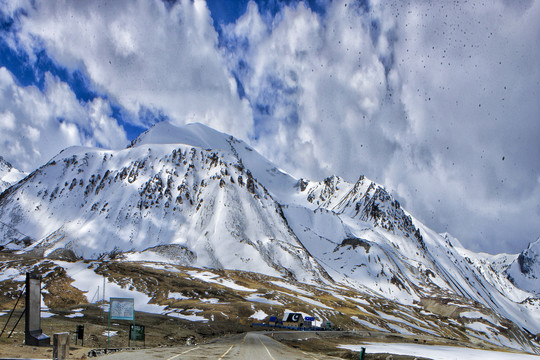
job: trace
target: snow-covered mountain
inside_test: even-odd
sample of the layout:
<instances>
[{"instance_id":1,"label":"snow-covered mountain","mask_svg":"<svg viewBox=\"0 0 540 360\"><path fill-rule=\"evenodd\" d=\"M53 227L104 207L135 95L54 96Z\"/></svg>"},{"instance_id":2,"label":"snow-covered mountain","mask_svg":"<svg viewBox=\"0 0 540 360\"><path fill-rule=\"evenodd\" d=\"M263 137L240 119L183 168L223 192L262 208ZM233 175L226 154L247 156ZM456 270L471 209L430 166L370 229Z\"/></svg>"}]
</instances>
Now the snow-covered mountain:
<instances>
[{"instance_id":1,"label":"snow-covered mountain","mask_svg":"<svg viewBox=\"0 0 540 360\"><path fill-rule=\"evenodd\" d=\"M506 272L509 276L511 281L518 287L525 290L540 296L540 289L539 285L540 279L540 238L529 245L527 249L520 253L507 269Z\"/></svg>"},{"instance_id":2,"label":"snow-covered mountain","mask_svg":"<svg viewBox=\"0 0 540 360\"><path fill-rule=\"evenodd\" d=\"M91 258L131 251L145 251L164 255L160 248L166 245L172 262L203 267L228 268L294 277L304 281L314 281L326 276L324 271L310 256L290 229L279 205L231 150L241 146L247 152L245 145L200 125L187 127L193 134L206 131L207 141L215 140L213 150L204 149L197 136L189 137L195 144L146 143L160 132L171 135L170 125L164 124L142 136L134 146L121 151L113 151L84 148L68 148L1 196L0 203L0 219L12 229L28 236L22 244L19 237L11 238L6 235L2 247L47 255L70 252L74 256ZM224 147L230 143L229 152L222 152L219 147ZM28 238L33 239L28 247Z\"/></svg>"},{"instance_id":3,"label":"snow-covered mountain","mask_svg":"<svg viewBox=\"0 0 540 360\"><path fill-rule=\"evenodd\" d=\"M175 264L222 269L236 269L293 279L312 284L337 284L369 296L388 299L412 307L421 307L427 312L458 318L470 307L490 314L489 326L471 326L470 332L497 343L532 350L522 335L499 335L509 331L508 319L530 333L540 333L539 266L539 240L520 255L489 255L470 252L448 234L441 236L414 218L381 186L362 176L354 184L335 176L319 181L296 179L282 171L242 141L199 124L176 127L168 123L160 123L139 137L128 148L118 151L79 147L67 149L0 195L0 220L3 225L0 245L3 249L53 257L113 258L122 254L128 259L158 260Z\"/></svg>"},{"instance_id":4,"label":"snow-covered mountain","mask_svg":"<svg viewBox=\"0 0 540 360\"><path fill-rule=\"evenodd\" d=\"M21 180L26 174L19 170L15 168L0 155L0 193L1 193L13 184Z\"/></svg>"}]
</instances>

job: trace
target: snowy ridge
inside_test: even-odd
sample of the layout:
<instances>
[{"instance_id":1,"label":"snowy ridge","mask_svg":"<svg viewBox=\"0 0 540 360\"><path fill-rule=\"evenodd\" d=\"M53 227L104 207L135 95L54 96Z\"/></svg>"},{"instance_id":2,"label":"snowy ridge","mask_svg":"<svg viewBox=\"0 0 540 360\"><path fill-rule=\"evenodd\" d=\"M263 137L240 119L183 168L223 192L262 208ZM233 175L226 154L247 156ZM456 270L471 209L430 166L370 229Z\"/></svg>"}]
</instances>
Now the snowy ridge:
<instances>
[{"instance_id":1,"label":"snowy ridge","mask_svg":"<svg viewBox=\"0 0 540 360\"><path fill-rule=\"evenodd\" d=\"M161 245L176 245L176 249L184 252L184 257L177 257L177 261L200 267L227 268L261 272L276 275L294 276L303 281L312 281L324 277L323 271L308 256L302 245L290 231L278 205L267 192L236 159L228 155L181 145L140 146L120 151L110 151L82 148L70 148L60 154L0 199L0 218L7 224L36 240L23 251L39 252L46 256L58 250L69 250L75 256L91 258L131 251L141 251ZM4 240L1 246L18 248L19 244ZM15 195L19 200L11 201Z\"/></svg>"},{"instance_id":2,"label":"snowy ridge","mask_svg":"<svg viewBox=\"0 0 540 360\"><path fill-rule=\"evenodd\" d=\"M0 194L9 187L22 179L26 174L15 168L0 155Z\"/></svg>"},{"instance_id":3,"label":"snowy ridge","mask_svg":"<svg viewBox=\"0 0 540 360\"><path fill-rule=\"evenodd\" d=\"M282 171L242 141L199 124L176 127L168 123L160 123L143 134L126 149L118 151L77 147L66 149L49 162L0 195L1 248L5 250L16 251L57 258L122 258L133 261L158 261L186 266L249 271L314 284L328 284L354 290L363 296L389 300L412 309L420 307L431 313L465 322L467 335L507 346L533 351L535 347L519 328L534 333L540 333L539 269L540 239L519 255L499 255L477 254L464 249L457 239L448 234L439 235L411 216L383 187L362 176L353 184L335 175L322 181L298 180ZM393 331L406 332L429 328L428 323L422 324L393 325ZM353 319L357 324L367 323L370 318L367 314Z\"/></svg>"},{"instance_id":4,"label":"snowy ridge","mask_svg":"<svg viewBox=\"0 0 540 360\"><path fill-rule=\"evenodd\" d=\"M518 255L516 259L512 262L506 271L511 280L517 287L535 294L535 295L540 296L540 289L538 285L540 281L540 238L533 243L529 244L528 248Z\"/></svg>"}]
</instances>

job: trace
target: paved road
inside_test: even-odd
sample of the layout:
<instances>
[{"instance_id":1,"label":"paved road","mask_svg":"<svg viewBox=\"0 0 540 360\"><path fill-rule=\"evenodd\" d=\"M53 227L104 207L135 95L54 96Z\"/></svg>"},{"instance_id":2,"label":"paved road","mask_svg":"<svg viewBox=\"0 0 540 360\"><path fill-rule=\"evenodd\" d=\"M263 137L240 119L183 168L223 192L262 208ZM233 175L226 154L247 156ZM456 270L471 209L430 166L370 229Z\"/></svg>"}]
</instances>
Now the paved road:
<instances>
[{"instance_id":1,"label":"paved road","mask_svg":"<svg viewBox=\"0 0 540 360\"><path fill-rule=\"evenodd\" d=\"M203 359L222 360L232 359L239 360L312 360L335 360L339 358L322 355L316 355L286 346L261 333L253 332L245 334L235 335L230 337L221 339L212 343L202 345L186 347L149 349L134 351L127 351L100 357L100 359L115 360L125 359L136 360L150 359L171 360L199 360Z\"/></svg>"}]
</instances>

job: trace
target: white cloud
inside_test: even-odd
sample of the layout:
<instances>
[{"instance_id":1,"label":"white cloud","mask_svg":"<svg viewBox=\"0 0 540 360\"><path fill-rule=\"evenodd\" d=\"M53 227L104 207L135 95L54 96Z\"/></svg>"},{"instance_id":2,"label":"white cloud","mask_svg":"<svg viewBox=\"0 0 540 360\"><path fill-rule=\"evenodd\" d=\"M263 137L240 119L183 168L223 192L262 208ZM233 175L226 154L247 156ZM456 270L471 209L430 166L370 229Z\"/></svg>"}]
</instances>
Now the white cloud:
<instances>
[{"instance_id":1,"label":"white cloud","mask_svg":"<svg viewBox=\"0 0 540 360\"><path fill-rule=\"evenodd\" d=\"M369 146L386 148L394 146L387 140L373 142L373 135L382 132L381 126L372 119L380 107L386 85L384 67L379 60L369 32L369 22L361 15L362 9L346 7L341 3L330 8L326 18L322 19L301 3L294 7L285 7L274 22L267 28L261 30L262 18L255 4L251 3L246 14L238 20L237 25L226 28L226 35L231 43L250 44L246 47L240 45L229 59L229 64L239 75L253 105L265 109L258 114L257 132L260 136L257 145L265 153L297 174L318 177L326 176L333 172L342 173L349 171L351 163L357 165L360 158L369 154L366 150ZM363 161L363 167L357 167L357 176L373 168L368 161ZM384 158L388 151L378 153ZM251 27L245 24L257 24Z\"/></svg>"},{"instance_id":2,"label":"white cloud","mask_svg":"<svg viewBox=\"0 0 540 360\"><path fill-rule=\"evenodd\" d=\"M400 38L395 47L396 69L402 85L401 101L407 112L410 128L400 142L404 152L397 153L384 175L384 183L399 190L409 209L435 228L452 232L475 250L501 251L518 251L536 238L540 232L537 220L540 189L534 180L540 171L538 163L540 123L536 120L540 113L538 100L540 70L536 64L540 51L537 35L539 31L540 4L535 2L525 11L510 7L501 2L470 2L459 5L413 2L412 7L400 11L405 17L397 24ZM420 160L415 152L419 149L424 149ZM403 161L403 159L415 159L420 161Z\"/></svg>"},{"instance_id":3,"label":"white cloud","mask_svg":"<svg viewBox=\"0 0 540 360\"><path fill-rule=\"evenodd\" d=\"M537 65L539 54L539 2L522 1L519 5L507 2L454 4L417 1L408 5L402 2L372 2L369 10L345 1L336 1L329 4L324 15L315 14L302 4L286 7L269 23L252 2L245 15L234 24L225 28L225 35L234 51L228 58L229 65L241 78L248 97L257 110L257 148L296 176L321 177L337 172L352 181L362 173L388 186L412 213L437 230L453 232L474 250L519 251L540 234L538 196L540 189L538 185L540 144L537 140L540 130L538 101L540 70Z\"/></svg>"},{"instance_id":4,"label":"white cloud","mask_svg":"<svg viewBox=\"0 0 540 360\"><path fill-rule=\"evenodd\" d=\"M198 121L247 139L252 126L252 117L248 102L239 98L234 78L228 72L217 48L217 36L205 1L182 0L170 5L160 0L130 0L102 1L37 1L35 6L27 10L27 16L21 18L21 30L18 34L19 43L30 53L43 46L51 57L60 64L71 69L84 69L96 89L115 99L123 107L136 115L148 109L166 114L173 122L181 123ZM142 127L152 125L140 119Z\"/></svg>"},{"instance_id":5,"label":"white cloud","mask_svg":"<svg viewBox=\"0 0 540 360\"><path fill-rule=\"evenodd\" d=\"M97 98L88 103L82 103L78 101L68 85L47 73L44 92L33 86L23 87L17 84L12 75L6 68L2 67L0 73L0 142L1 156L18 168L24 171L31 171L44 163L63 149L73 145L102 146L117 148L125 146L127 141L125 132L111 116L111 110L107 102L102 99Z\"/></svg>"},{"instance_id":6,"label":"white cloud","mask_svg":"<svg viewBox=\"0 0 540 360\"><path fill-rule=\"evenodd\" d=\"M85 72L95 90L111 98L136 115L146 109L161 112L177 123L199 121L252 142L262 153L293 174L317 179L336 173L353 182L361 173L389 187L409 211L436 230L452 232L474 250L518 251L540 234L540 183L539 106L540 1L474 1L455 3L415 1L371 1L369 7L358 2L338 1L328 2L323 16L312 11L302 3L282 9L275 17L264 14L251 2L245 15L223 30L225 45L218 49L218 40L205 2L183 0L171 5L159 0L81 1L38 1L33 6L20 2L27 9L13 43L30 53L43 48L60 65ZM80 106L68 86L49 76L45 95L33 88L21 88L4 79L5 71L0 74L0 83L22 92L31 111L14 102L0 111L0 126L10 129L30 112L29 120L24 120L24 141L3 140L8 148L29 164L32 157L52 147L41 136L58 131L65 133L65 143L90 143L85 134L94 133L104 146L114 146L119 126L111 120L109 104L101 98ZM240 79L249 101L239 97L233 73ZM59 125L50 119L59 117L72 119Z\"/></svg>"}]
</instances>

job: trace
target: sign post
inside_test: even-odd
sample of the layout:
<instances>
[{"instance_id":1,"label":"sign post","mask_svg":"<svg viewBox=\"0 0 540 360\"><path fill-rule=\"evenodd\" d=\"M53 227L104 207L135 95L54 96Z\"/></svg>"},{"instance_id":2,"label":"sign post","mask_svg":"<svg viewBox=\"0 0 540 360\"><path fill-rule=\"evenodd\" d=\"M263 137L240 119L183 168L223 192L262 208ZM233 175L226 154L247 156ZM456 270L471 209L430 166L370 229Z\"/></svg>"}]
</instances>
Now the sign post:
<instances>
[{"instance_id":1,"label":"sign post","mask_svg":"<svg viewBox=\"0 0 540 360\"><path fill-rule=\"evenodd\" d=\"M84 325L77 325L76 329L76 333L75 344L77 344L77 340L80 339L81 341L81 346L84 346Z\"/></svg>"},{"instance_id":2,"label":"sign post","mask_svg":"<svg viewBox=\"0 0 540 360\"><path fill-rule=\"evenodd\" d=\"M110 298L109 306L108 327L108 332L107 353L109 349L110 339L110 320L132 320L134 326L135 323L134 298Z\"/></svg>"},{"instance_id":3,"label":"sign post","mask_svg":"<svg viewBox=\"0 0 540 360\"><path fill-rule=\"evenodd\" d=\"M134 325L130 325L130 340L133 340L133 345L135 341L136 340L143 341L144 343L144 348L145 346L145 326L143 325L138 325L132 324Z\"/></svg>"}]
</instances>

